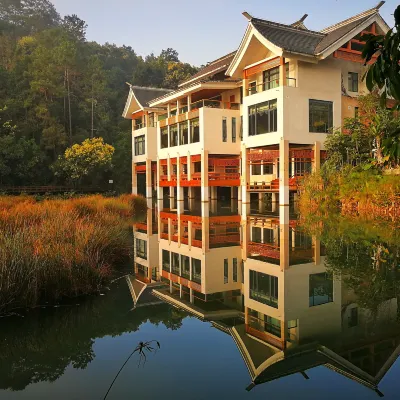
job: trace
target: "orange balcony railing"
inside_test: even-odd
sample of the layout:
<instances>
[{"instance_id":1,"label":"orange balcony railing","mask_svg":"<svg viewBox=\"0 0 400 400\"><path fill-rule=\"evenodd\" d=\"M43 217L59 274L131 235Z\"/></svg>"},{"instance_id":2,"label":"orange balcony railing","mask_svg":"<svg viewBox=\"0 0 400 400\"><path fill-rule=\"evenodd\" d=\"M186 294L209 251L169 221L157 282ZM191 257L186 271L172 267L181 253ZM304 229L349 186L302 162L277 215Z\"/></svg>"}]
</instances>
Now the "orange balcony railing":
<instances>
[{"instance_id":1,"label":"orange balcony railing","mask_svg":"<svg viewBox=\"0 0 400 400\"><path fill-rule=\"evenodd\" d=\"M247 246L249 256L250 255L257 255L274 259L280 259L280 252L279 247L271 244L266 244L253 242L249 242Z\"/></svg>"}]
</instances>

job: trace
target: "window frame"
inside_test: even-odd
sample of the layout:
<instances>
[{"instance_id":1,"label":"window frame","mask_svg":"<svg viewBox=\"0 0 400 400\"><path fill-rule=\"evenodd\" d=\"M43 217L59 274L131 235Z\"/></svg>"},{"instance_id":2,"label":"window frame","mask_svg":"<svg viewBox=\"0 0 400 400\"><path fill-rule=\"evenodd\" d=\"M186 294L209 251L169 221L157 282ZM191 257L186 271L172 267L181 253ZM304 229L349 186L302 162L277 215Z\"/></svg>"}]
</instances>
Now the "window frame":
<instances>
[{"instance_id":1,"label":"window frame","mask_svg":"<svg viewBox=\"0 0 400 400\"><path fill-rule=\"evenodd\" d=\"M348 90L351 92L357 93L359 90L359 73L357 72L349 71L348 74ZM356 90L353 89L355 88Z\"/></svg>"},{"instance_id":2,"label":"window frame","mask_svg":"<svg viewBox=\"0 0 400 400\"><path fill-rule=\"evenodd\" d=\"M329 133L333 128L333 120L334 102L332 101L313 99L309 99L309 133ZM315 119L319 119L318 114L322 112L327 112L327 120L325 123L326 127L322 130L314 127L316 122L324 122L323 120L319 121L315 121ZM329 109L321 111L313 109L317 105L321 106L322 105L326 105Z\"/></svg>"},{"instance_id":3,"label":"window frame","mask_svg":"<svg viewBox=\"0 0 400 400\"><path fill-rule=\"evenodd\" d=\"M134 137L134 148L135 156L145 155L146 153L146 140L145 135L142 135Z\"/></svg>"},{"instance_id":4,"label":"window frame","mask_svg":"<svg viewBox=\"0 0 400 400\"><path fill-rule=\"evenodd\" d=\"M226 117L222 117L222 142L227 142L228 135L227 132L227 119Z\"/></svg>"},{"instance_id":5,"label":"window frame","mask_svg":"<svg viewBox=\"0 0 400 400\"><path fill-rule=\"evenodd\" d=\"M229 264L228 259L224 259L224 284L227 284L229 281Z\"/></svg>"},{"instance_id":6,"label":"window frame","mask_svg":"<svg viewBox=\"0 0 400 400\"><path fill-rule=\"evenodd\" d=\"M236 143L237 138L236 135L237 125L236 121L236 117L232 117L231 124L231 130L232 138L231 136L232 142L232 143Z\"/></svg>"}]
</instances>

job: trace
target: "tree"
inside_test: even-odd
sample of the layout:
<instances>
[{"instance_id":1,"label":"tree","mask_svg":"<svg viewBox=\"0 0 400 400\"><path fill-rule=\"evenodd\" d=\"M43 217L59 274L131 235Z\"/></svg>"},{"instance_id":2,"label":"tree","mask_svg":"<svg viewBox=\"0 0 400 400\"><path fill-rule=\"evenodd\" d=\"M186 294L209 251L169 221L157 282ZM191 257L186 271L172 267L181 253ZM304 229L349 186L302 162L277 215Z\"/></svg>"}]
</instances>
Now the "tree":
<instances>
[{"instance_id":1,"label":"tree","mask_svg":"<svg viewBox=\"0 0 400 400\"><path fill-rule=\"evenodd\" d=\"M71 14L73 15L66 15L63 20L62 23L63 28L68 32L71 36L79 41L85 41L86 37L86 35L87 25L85 21L79 18L76 14Z\"/></svg>"},{"instance_id":2,"label":"tree","mask_svg":"<svg viewBox=\"0 0 400 400\"><path fill-rule=\"evenodd\" d=\"M176 89L180 83L188 79L198 71L198 69L186 63L174 62L168 62L167 67L166 74L162 86L165 88Z\"/></svg>"},{"instance_id":3,"label":"tree","mask_svg":"<svg viewBox=\"0 0 400 400\"><path fill-rule=\"evenodd\" d=\"M167 48L166 50L162 50L160 56L164 61L169 62L174 62L178 63L179 61L179 55L177 51L171 48Z\"/></svg>"},{"instance_id":4,"label":"tree","mask_svg":"<svg viewBox=\"0 0 400 400\"><path fill-rule=\"evenodd\" d=\"M398 6L394 12L395 22L395 27L389 30L386 35L379 35L367 34L362 36L362 40L366 40L362 55L365 59L366 64L371 61L374 56L377 56L376 60L369 68L365 76L368 90L373 91L376 86L382 91L381 97L383 106L386 106L386 100L389 96L394 98L398 102L400 102L400 12L400 6Z\"/></svg>"},{"instance_id":5,"label":"tree","mask_svg":"<svg viewBox=\"0 0 400 400\"><path fill-rule=\"evenodd\" d=\"M112 158L115 149L111 145L105 144L103 138L95 138L91 139L87 139L81 144L76 144L66 149L64 156L60 156L53 168L55 175L64 179L69 178L71 182L82 184L101 184L105 175L111 171L112 167Z\"/></svg>"}]
</instances>

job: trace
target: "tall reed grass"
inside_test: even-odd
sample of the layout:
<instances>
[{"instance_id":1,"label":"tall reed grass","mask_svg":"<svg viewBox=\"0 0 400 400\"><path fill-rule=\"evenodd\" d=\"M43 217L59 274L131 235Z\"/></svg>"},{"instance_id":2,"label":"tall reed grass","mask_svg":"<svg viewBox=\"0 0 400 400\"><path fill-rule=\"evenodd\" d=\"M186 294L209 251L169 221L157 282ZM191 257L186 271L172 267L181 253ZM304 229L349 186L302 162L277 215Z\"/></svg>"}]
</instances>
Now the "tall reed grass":
<instances>
[{"instance_id":1,"label":"tall reed grass","mask_svg":"<svg viewBox=\"0 0 400 400\"><path fill-rule=\"evenodd\" d=\"M145 214L147 208L145 199L137 196L126 195L116 198L107 198L100 196L92 196L66 200L46 200L39 202L30 197L0 197L0 314L15 308L37 306L41 301L54 302L66 297L73 297L98 291L113 274L114 267L123 262L130 256L132 244L130 227L134 219Z\"/></svg>"}]
</instances>

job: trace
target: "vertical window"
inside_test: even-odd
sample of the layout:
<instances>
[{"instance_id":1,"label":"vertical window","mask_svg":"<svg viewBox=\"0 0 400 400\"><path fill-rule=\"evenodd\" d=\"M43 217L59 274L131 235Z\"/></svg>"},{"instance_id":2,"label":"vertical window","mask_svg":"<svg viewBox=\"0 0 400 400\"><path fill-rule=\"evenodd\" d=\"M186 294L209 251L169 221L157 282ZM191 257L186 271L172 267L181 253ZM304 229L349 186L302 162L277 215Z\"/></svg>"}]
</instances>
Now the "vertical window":
<instances>
[{"instance_id":1,"label":"vertical window","mask_svg":"<svg viewBox=\"0 0 400 400\"><path fill-rule=\"evenodd\" d=\"M255 81L249 83L248 92L249 90L249 95L251 95L257 93L257 82Z\"/></svg>"},{"instance_id":2,"label":"vertical window","mask_svg":"<svg viewBox=\"0 0 400 400\"><path fill-rule=\"evenodd\" d=\"M270 306L278 309L278 277L272 276L258 272L250 270L249 272L250 276L250 298L259 302Z\"/></svg>"},{"instance_id":3,"label":"vertical window","mask_svg":"<svg viewBox=\"0 0 400 400\"><path fill-rule=\"evenodd\" d=\"M176 124L170 126L170 147L173 147L178 145L178 125Z\"/></svg>"},{"instance_id":4,"label":"vertical window","mask_svg":"<svg viewBox=\"0 0 400 400\"><path fill-rule=\"evenodd\" d=\"M199 120L200 119L197 118L190 120L190 143L195 143L200 141L200 137Z\"/></svg>"},{"instance_id":5,"label":"vertical window","mask_svg":"<svg viewBox=\"0 0 400 400\"><path fill-rule=\"evenodd\" d=\"M241 283L244 283L244 262L242 259L241 266Z\"/></svg>"},{"instance_id":6,"label":"vertical window","mask_svg":"<svg viewBox=\"0 0 400 400\"><path fill-rule=\"evenodd\" d=\"M135 154L136 156L145 154L145 135L142 135L134 138L134 142Z\"/></svg>"},{"instance_id":7,"label":"vertical window","mask_svg":"<svg viewBox=\"0 0 400 400\"><path fill-rule=\"evenodd\" d=\"M168 127L164 127L160 129L160 140L161 148L168 148Z\"/></svg>"},{"instance_id":8,"label":"vertical window","mask_svg":"<svg viewBox=\"0 0 400 400\"><path fill-rule=\"evenodd\" d=\"M141 258L147 260L147 242L144 240L140 239L136 239L136 256Z\"/></svg>"},{"instance_id":9,"label":"vertical window","mask_svg":"<svg viewBox=\"0 0 400 400\"><path fill-rule=\"evenodd\" d=\"M358 92L358 73L353 72L349 72L348 75L348 90L352 92Z\"/></svg>"},{"instance_id":10,"label":"vertical window","mask_svg":"<svg viewBox=\"0 0 400 400\"><path fill-rule=\"evenodd\" d=\"M309 307L325 304L333 301L333 282L332 275L325 273L321 273L317 274L311 274L309 277Z\"/></svg>"},{"instance_id":11,"label":"vertical window","mask_svg":"<svg viewBox=\"0 0 400 400\"><path fill-rule=\"evenodd\" d=\"M237 258L233 258L233 282L237 282L238 280L238 275L237 277L238 270L237 272L238 268L238 265Z\"/></svg>"},{"instance_id":12,"label":"vertical window","mask_svg":"<svg viewBox=\"0 0 400 400\"><path fill-rule=\"evenodd\" d=\"M241 86L240 89L240 104L243 104L243 86Z\"/></svg>"},{"instance_id":13,"label":"vertical window","mask_svg":"<svg viewBox=\"0 0 400 400\"><path fill-rule=\"evenodd\" d=\"M193 258L192 259L192 281L201 284L201 260L200 260Z\"/></svg>"},{"instance_id":14,"label":"vertical window","mask_svg":"<svg viewBox=\"0 0 400 400\"><path fill-rule=\"evenodd\" d=\"M243 116L241 116L240 127L240 140L243 140Z\"/></svg>"},{"instance_id":15,"label":"vertical window","mask_svg":"<svg viewBox=\"0 0 400 400\"><path fill-rule=\"evenodd\" d=\"M180 274L180 268L179 263L180 259L180 255L176 253L172 252L171 253L171 272L174 274L179 276Z\"/></svg>"},{"instance_id":16,"label":"vertical window","mask_svg":"<svg viewBox=\"0 0 400 400\"><path fill-rule=\"evenodd\" d=\"M179 126L180 141L180 145L183 145L188 144L188 121L182 123L180 123Z\"/></svg>"},{"instance_id":17,"label":"vertical window","mask_svg":"<svg viewBox=\"0 0 400 400\"><path fill-rule=\"evenodd\" d=\"M356 119L359 115L359 107L355 107L355 117Z\"/></svg>"},{"instance_id":18,"label":"vertical window","mask_svg":"<svg viewBox=\"0 0 400 400\"><path fill-rule=\"evenodd\" d=\"M269 163L263 165L263 174L265 175L269 175L273 174L273 164Z\"/></svg>"},{"instance_id":19,"label":"vertical window","mask_svg":"<svg viewBox=\"0 0 400 400\"><path fill-rule=\"evenodd\" d=\"M259 243L261 243L261 227L254 227L253 225L252 230L252 242Z\"/></svg>"},{"instance_id":20,"label":"vertical window","mask_svg":"<svg viewBox=\"0 0 400 400\"><path fill-rule=\"evenodd\" d=\"M278 87L279 85L279 67L277 67L263 72L263 76L264 88L263 90L267 90Z\"/></svg>"},{"instance_id":21,"label":"vertical window","mask_svg":"<svg viewBox=\"0 0 400 400\"><path fill-rule=\"evenodd\" d=\"M310 99L309 102L309 131L315 133L328 133L333 126L333 102Z\"/></svg>"},{"instance_id":22,"label":"vertical window","mask_svg":"<svg viewBox=\"0 0 400 400\"><path fill-rule=\"evenodd\" d=\"M265 102L249 107L249 134L250 136L273 132L277 132L277 100L276 99Z\"/></svg>"},{"instance_id":23,"label":"vertical window","mask_svg":"<svg viewBox=\"0 0 400 400\"><path fill-rule=\"evenodd\" d=\"M261 164L253 164L251 165L252 171L252 175L261 175L261 166L262 168Z\"/></svg>"},{"instance_id":24,"label":"vertical window","mask_svg":"<svg viewBox=\"0 0 400 400\"><path fill-rule=\"evenodd\" d=\"M235 143L236 141L236 118L234 117L232 117L232 142Z\"/></svg>"},{"instance_id":25,"label":"vertical window","mask_svg":"<svg viewBox=\"0 0 400 400\"><path fill-rule=\"evenodd\" d=\"M274 336L281 337L281 321L275 318L265 315L264 317L265 331L274 335Z\"/></svg>"},{"instance_id":26,"label":"vertical window","mask_svg":"<svg viewBox=\"0 0 400 400\"><path fill-rule=\"evenodd\" d=\"M228 283L228 259L224 259L224 284Z\"/></svg>"},{"instance_id":27,"label":"vertical window","mask_svg":"<svg viewBox=\"0 0 400 400\"><path fill-rule=\"evenodd\" d=\"M170 255L169 251L165 250L162 250L162 269L165 271L170 272Z\"/></svg>"},{"instance_id":28,"label":"vertical window","mask_svg":"<svg viewBox=\"0 0 400 400\"><path fill-rule=\"evenodd\" d=\"M190 279L190 258L186 256L182 255L181 256L181 276L186 279Z\"/></svg>"},{"instance_id":29,"label":"vertical window","mask_svg":"<svg viewBox=\"0 0 400 400\"><path fill-rule=\"evenodd\" d=\"M223 117L222 122L222 140L223 142L227 142L227 121L226 117Z\"/></svg>"}]
</instances>

